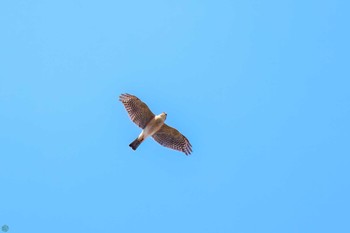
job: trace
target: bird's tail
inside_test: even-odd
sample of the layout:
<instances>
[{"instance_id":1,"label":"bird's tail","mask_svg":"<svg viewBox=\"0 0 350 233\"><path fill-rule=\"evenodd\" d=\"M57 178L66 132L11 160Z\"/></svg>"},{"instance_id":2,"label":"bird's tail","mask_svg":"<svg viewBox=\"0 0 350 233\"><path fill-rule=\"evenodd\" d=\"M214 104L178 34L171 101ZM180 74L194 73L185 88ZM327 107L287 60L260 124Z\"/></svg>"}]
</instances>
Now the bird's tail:
<instances>
[{"instance_id":1,"label":"bird's tail","mask_svg":"<svg viewBox=\"0 0 350 233\"><path fill-rule=\"evenodd\" d=\"M136 150L138 146L142 143L144 139L142 139L136 138L129 146L134 150Z\"/></svg>"}]
</instances>

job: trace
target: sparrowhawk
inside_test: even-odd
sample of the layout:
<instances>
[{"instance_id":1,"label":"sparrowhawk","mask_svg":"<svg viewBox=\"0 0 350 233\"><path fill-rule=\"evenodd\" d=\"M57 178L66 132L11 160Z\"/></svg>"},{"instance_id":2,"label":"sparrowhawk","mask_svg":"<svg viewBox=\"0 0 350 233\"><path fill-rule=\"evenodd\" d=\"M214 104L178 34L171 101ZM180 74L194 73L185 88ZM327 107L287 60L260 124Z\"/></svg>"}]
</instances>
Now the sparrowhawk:
<instances>
[{"instance_id":1,"label":"sparrowhawk","mask_svg":"<svg viewBox=\"0 0 350 233\"><path fill-rule=\"evenodd\" d=\"M192 151L192 146L187 138L174 128L171 127L164 123L167 116L168 115L164 112L158 115L154 115L145 103L135 96L128 94L123 94L118 98L123 104L133 122L143 129L139 136L129 145L134 151L147 137L152 136L155 141L164 146L169 148L183 152L188 156Z\"/></svg>"}]
</instances>

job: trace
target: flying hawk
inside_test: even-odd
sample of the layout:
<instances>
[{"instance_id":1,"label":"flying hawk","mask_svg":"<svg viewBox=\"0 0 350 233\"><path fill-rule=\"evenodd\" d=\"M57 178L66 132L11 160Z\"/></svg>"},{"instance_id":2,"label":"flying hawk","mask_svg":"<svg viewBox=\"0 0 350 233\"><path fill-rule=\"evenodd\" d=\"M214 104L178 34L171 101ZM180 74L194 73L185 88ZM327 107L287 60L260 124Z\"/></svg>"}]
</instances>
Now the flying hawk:
<instances>
[{"instance_id":1,"label":"flying hawk","mask_svg":"<svg viewBox=\"0 0 350 233\"><path fill-rule=\"evenodd\" d=\"M134 151L147 137L152 136L155 141L164 146L169 148L183 152L188 156L192 151L192 146L187 138L174 128L171 127L164 123L167 116L168 115L164 112L158 115L154 115L145 103L135 96L128 94L123 94L118 98L123 104L129 115L132 121L142 129L142 131L138 137L129 145Z\"/></svg>"}]
</instances>

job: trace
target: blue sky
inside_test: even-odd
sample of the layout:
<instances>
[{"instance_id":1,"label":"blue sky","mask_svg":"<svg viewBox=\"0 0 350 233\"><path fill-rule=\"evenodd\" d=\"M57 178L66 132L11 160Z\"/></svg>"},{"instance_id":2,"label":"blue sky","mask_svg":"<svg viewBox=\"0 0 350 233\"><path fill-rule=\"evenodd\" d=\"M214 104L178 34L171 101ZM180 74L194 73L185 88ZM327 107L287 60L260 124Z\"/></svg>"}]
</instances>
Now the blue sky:
<instances>
[{"instance_id":1,"label":"blue sky","mask_svg":"<svg viewBox=\"0 0 350 233\"><path fill-rule=\"evenodd\" d=\"M350 132L349 3L341 0L233 1L58 1L2 0L0 4L0 186L0 225L9 225L9 232L195 232L268 232L350 232L350 157ZM117 96L124 92L134 94L147 103L154 113L168 112L167 123L185 134L193 145L193 153L190 157L160 146L150 138L134 152L127 146L141 131L130 121Z\"/></svg>"}]
</instances>

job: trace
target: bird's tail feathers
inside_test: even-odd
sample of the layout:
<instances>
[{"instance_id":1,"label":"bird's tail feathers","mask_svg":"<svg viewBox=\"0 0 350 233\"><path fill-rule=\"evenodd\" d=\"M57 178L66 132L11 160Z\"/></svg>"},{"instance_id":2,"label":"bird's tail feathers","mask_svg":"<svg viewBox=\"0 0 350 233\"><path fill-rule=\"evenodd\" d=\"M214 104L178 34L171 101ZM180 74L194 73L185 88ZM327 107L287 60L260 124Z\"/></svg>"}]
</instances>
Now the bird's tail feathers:
<instances>
[{"instance_id":1,"label":"bird's tail feathers","mask_svg":"<svg viewBox=\"0 0 350 233\"><path fill-rule=\"evenodd\" d=\"M134 150L136 150L138 146L142 143L144 139L142 139L136 138L129 146Z\"/></svg>"}]
</instances>

